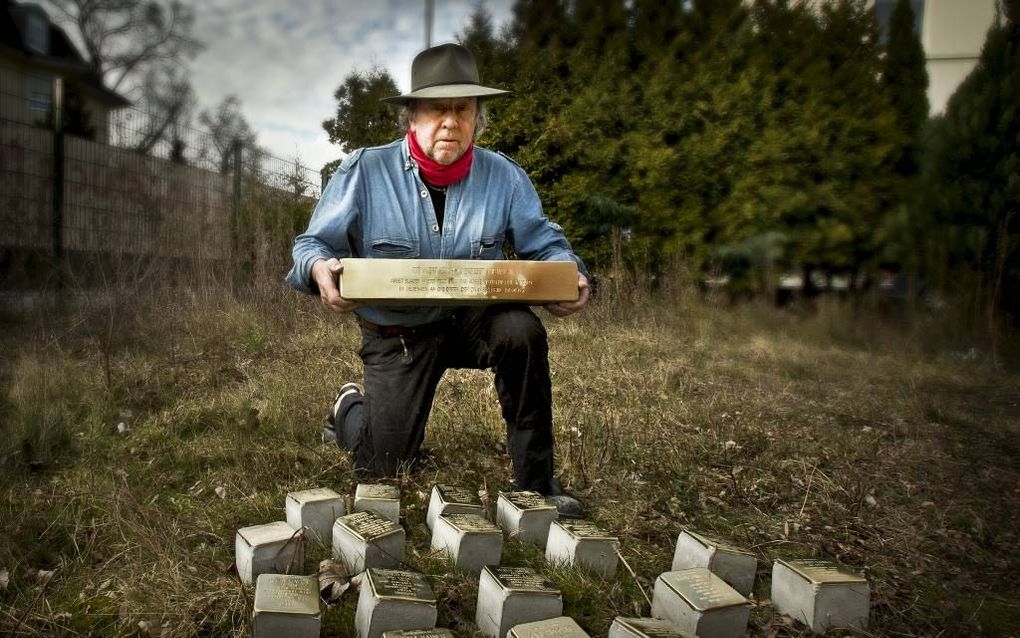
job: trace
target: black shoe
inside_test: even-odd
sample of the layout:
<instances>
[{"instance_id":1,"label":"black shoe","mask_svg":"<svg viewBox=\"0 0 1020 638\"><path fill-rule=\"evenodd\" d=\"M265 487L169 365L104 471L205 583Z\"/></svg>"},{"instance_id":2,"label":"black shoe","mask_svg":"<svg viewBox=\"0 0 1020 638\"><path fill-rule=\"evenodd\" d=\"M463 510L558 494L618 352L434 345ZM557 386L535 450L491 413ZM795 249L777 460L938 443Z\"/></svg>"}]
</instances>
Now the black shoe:
<instances>
[{"instance_id":1,"label":"black shoe","mask_svg":"<svg viewBox=\"0 0 1020 638\"><path fill-rule=\"evenodd\" d=\"M341 386L336 395L330 412L323 427L322 434L322 442L325 444L335 444L337 440L336 429L337 423L343 402L351 397L363 395L363 391L360 385L352 382Z\"/></svg>"},{"instance_id":2,"label":"black shoe","mask_svg":"<svg viewBox=\"0 0 1020 638\"><path fill-rule=\"evenodd\" d=\"M564 518L573 519L582 518L584 515L584 508L581 502L577 499L564 493L560 481L554 477L550 482L550 490L545 496L545 501L550 504L556 507L559 517Z\"/></svg>"}]
</instances>

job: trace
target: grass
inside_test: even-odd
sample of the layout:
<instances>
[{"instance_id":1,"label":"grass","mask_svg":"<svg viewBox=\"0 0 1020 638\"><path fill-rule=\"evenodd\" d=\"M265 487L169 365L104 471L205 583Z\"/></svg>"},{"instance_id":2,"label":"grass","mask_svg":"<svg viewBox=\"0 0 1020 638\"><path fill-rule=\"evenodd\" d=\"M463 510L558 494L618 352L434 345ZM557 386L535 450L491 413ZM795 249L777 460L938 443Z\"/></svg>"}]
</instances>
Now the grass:
<instances>
[{"instance_id":1,"label":"grass","mask_svg":"<svg viewBox=\"0 0 1020 638\"><path fill-rule=\"evenodd\" d=\"M503 563L538 567L563 588L566 611L595 636L605 635L613 616L649 613L642 594L670 564L677 534L684 525L753 550L760 562L749 635L775 637L808 635L768 605L770 563L777 557L825 557L866 573L873 589L870 636L1020 636L1020 464L1020 376L970 354L965 342L946 348L944 325L892 324L847 304L825 303L814 313L797 314L748 305L723 309L676 291L671 299L636 292L598 300L585 313L566 320L546 319L551 341L558 467L563 480L589 507L592 520L620 534L623 554L638 576L638 583L622 570L612 582L544 565L540 551L509 541ZM318 444L318 427L338 382L360 378L357 332L351 321L322 312L311 299L265 293L251 296L156 295L131 305L130 314L94 308L87 314L11 324L0 338L0 420L0 631L26 636L248 636L251 590L243 591L230 571L236 528L282 518L285 493L321 485L351 493L355 483L347 454ZM440 622L462 636L473 636L476 580L450 573L429 553L425 514L429 486L441 480L496 492L511 476L497 400L488 372L451 370L441 383L429 427L430 463L402 481L409 566L429 573L440 600ZM325 612L323 636L353 636L353 593ZM310 548L307 571L328 554L324 547Z\"/></svg>"}]
</instances>

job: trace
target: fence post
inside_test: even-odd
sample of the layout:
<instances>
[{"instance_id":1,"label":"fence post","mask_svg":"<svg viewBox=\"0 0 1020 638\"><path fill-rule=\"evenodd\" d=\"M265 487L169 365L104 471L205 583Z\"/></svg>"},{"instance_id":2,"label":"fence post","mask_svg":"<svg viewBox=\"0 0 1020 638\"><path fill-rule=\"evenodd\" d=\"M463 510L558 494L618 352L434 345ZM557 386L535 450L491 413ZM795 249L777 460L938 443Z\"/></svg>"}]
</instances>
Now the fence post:
<instances>
[{"instance_id":1,"label":"fence post","mask_svg":"<svg viewBox=\"0 0 1020 638\"><path fill-rule=\"evenodd\" d=\"M54 284L57 304L62 306L63 290L65 281L65 263L63 245L63 215L65 154L64 149L64 90L62 78L56 77L53 84L53 98L51 107L53 123L53 163L52 224L52 243L54 278Z\"/></svg>"}]
</instances>

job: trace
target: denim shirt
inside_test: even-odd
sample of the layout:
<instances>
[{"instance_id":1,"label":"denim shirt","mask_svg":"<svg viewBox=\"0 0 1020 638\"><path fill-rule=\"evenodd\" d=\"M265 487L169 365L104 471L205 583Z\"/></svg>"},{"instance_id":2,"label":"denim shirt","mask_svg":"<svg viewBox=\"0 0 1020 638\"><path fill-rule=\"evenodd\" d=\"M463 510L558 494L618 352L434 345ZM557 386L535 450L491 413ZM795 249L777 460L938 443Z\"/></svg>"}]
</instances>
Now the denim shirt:
<instances>
[{"instance_id":1,"label":"denim shirt","mask_svg":"<svg viewBox=\"0 0 1020 638\"><path fill-rule=\"evenodd\" d=\"M315 260L345 257L500 260L505 239L521 259L575 261L585 274L584 264L573 251L560 226L545 218L538 195L523 169L505 156L475 146L471 170L465 178L448 186L443 227L440 231L431 198L409 153L406 138L383 146L360 149L347 156L323 192L305 232L296 237L292 253L295 264L286 279L296 290L318 294L310 271ZM440 320L453 313L452 307L427 306L362 306L355 311L367 320L382 325L414 326Z\"/></svg>"}]
</instances>

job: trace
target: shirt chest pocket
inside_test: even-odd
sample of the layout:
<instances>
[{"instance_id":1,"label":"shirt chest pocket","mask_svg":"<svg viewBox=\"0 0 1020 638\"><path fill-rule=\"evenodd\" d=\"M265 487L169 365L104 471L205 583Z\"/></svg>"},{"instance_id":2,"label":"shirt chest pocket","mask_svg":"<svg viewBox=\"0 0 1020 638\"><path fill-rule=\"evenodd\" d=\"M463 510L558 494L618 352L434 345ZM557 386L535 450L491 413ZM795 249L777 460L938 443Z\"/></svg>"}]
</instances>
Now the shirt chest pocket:
<instances>
[{"instance_id":1,"label":"shirt chest pocket","mask_svg":"<svg viewBox=\"0 0 1020 638\"><path fill-rule=\"evenodd\" d=\"M490 260L502 259L503 255L502 249L504 240L504 236L485 236L476 242L474 242L472 256L475 259Z\"/></svg>"},{"instance_id":2,"label":"shirt chest pocket","mask_svg":"<svg viewBox=\"0 0 1020 638\"><path fill-rule=\"evenodd\" d=\"M378 258L389 258L393 259L410 258L416 258L420 255L417 240L406 238L384 237L372 240L369 245L370 253L371 257Z\"/></svg>"}]
</instances>

